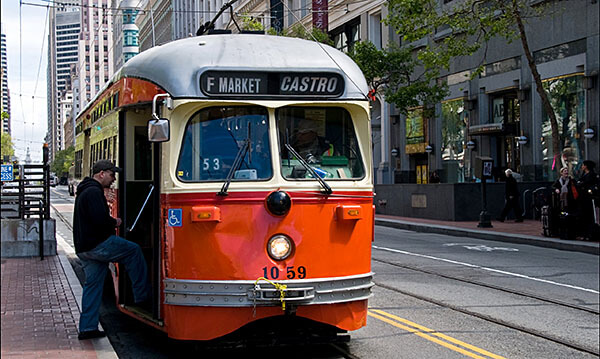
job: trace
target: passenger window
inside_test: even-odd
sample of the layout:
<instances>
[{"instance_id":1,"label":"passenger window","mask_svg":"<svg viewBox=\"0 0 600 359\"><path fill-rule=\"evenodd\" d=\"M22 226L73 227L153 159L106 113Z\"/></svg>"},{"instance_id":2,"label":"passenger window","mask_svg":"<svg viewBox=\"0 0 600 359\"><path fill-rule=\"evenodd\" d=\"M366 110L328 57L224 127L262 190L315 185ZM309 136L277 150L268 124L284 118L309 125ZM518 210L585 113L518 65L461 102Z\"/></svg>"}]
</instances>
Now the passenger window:
<instances>
[{"instance_id":1,"label":"passenger window","mask_svg":"<svg viewBox=\"0 0 600 359\"><path fill-rule=\"evenodd\" d=\"M345 180L362 178L365 173L351 116L345 109L329 107L287 107L278 110L277 115L282 171L284 177L290 179L310 178L311 174L287 148L284 144L289 144L304 160L310 164L319 176L326 179L336 179Z\"/></svg>"},{"instance_id":2,"label":"passenger window","mask_svg":"<svg viewBox=\"0 0 600 359\"><path fill-rule=\"evenodd\" d=\"M222 181L226 179L237 155L242 156L241 163L234 173L233 181L265 180L272 177L272 168L268 132L268 114L266 109L261 107L215 107L201 110L190 119L186 127L178 163L176 176L181 180L193 182L204 181ZM244 155L242 148L249 142L249 148Z\"/></svg>"}]
</instances>

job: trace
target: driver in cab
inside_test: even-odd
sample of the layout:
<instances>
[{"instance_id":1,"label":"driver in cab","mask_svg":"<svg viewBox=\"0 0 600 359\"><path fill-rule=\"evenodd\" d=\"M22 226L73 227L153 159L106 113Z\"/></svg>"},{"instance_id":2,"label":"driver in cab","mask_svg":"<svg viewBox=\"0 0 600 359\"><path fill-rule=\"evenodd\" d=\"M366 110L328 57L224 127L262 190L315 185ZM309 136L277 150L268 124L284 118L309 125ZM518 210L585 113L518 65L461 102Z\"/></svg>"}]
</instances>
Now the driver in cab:
<instances>
[{"instance_id":1,"label":"driver in cab","mask_svg":"<svg viewBox=\"0 0 600 359\"><path fill-rule=\"evenodd\" d=\"M300 123L296 132L292 146L308 163L315 163L319 161L320 157L329 156L335 156L335 151L334 147L326 138L319 136L317 124L313 121L307 120L300 121Z\"/></svg>"}]
</instances>

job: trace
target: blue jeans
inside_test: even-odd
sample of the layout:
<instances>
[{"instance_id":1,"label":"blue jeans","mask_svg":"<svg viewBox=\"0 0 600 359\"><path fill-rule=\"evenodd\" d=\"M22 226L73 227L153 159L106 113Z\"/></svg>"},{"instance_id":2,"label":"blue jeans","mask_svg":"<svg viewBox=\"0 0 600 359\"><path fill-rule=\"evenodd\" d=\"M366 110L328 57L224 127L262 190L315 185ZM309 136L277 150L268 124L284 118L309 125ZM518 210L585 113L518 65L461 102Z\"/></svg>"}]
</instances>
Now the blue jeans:
<instances>
[{"instance_id":1,"label":"blue jeans","mask_svg":"<svg viewBox=\"0 0 600 359\"><path fill-rule=\"evenodd\" d=\"M82 309L79 324L79 332L98 330L99 313L105 277L108 270L108 264L112 262L117 262L124 266L132 282L134 301L137 303L147 300L150 296L150 287L147 275L147 267L140 246L137 244L117 236L113 235L93 249L89 251L76 254L81 260L86 277L82 297Z\"/></svg>"}]
</instances>

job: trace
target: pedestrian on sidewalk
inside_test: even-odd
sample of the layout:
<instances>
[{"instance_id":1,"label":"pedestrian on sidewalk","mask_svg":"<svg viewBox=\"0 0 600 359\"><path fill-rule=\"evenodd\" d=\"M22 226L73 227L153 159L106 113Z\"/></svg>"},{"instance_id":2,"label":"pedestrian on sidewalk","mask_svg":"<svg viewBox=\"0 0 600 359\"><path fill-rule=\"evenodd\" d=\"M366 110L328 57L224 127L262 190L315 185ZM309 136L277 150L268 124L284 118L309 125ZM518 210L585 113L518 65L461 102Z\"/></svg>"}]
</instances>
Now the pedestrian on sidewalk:
<instances>
[{"instance_id":1,"label":"pedestrian on sidewalk","mask_svg":"<svg viewBox=\"0 0 600 359\"><path fill-rule=\"evenodd\" d=\"M516 218L516 222L523 222L522 213L519 204L519 194L518 187L517 183L515 179L512 175L513 173L511 169L507 169L505 172L506 176L505 191L505 205L501 213L499 220L502 223L512 208L514 210Z\"/></svg>"},{"instance_id":2,"label":"pedestrian on sidewalk","mask_svg":"<svg viewBox=\"0 0 600 359\"><path fill-rule=\"evenodd\" d=\"M139 245L124 239L115 235L115 228L121 225L121 218L113 218L110 214L106 198L104 194L104 189L109 188L115 180L116 174L122 170L107 160L99 160L93 166L92 177L86 177L77 187L77 196L75 201L73 227L73 235L76 252L82 263L85 274L85 280L82 298L82 307L79 324L79 340L90 339L106 336L103 331L98 330L99 313L105 277L108 270L108 263L117 262L125 267L132 282L135 303L147 301L150 296L150 288L147 276L147 266Z\"/></svg>"},{"instance_id":3,"label":"pedestrian on sidewalk","mask_svg":"<svg viewBox=\"0 0 600 359\"><path fill-rule=\"evenodd\" d=\"M559 206L561 211L574 215L576 214L577 208L577 203L576 201L579 195L575 185L575 181L569 176L568 171L569 173L568 167L563 167L560 171L561 177L554 182L553 187L555 191L559 198Z\"/></svg>"},{"instance_id":4,"label":"pedestrian on sidewalk","mask_svg":"<svg viewBox=\"0 0 600 359\"><path fill-rule=\"evenodd\" d=\"M582 168L583 174L577 182L577 187L579 188L580 198L580 215L582 226L582 232L584 239L589 240L593 238L593 234L597 229L597 221L599 220L594 213L596 211L596 207L600 205L598 202L598 197L600 194L600 180L598 176L595 172L595 162L586 159L583 163Z\"/></svg>"}]
</instances>

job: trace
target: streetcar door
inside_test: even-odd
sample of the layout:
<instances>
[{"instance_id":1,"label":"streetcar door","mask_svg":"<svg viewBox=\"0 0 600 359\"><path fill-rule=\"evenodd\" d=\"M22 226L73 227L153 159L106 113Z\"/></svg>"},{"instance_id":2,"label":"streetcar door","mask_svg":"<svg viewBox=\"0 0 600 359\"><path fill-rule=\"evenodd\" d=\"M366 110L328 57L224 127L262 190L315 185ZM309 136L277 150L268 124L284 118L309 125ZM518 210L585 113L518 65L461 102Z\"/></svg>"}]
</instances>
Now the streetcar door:
<instances>
[{"instance_id":1,"label":"streetcar door","mask_svg":"<svg viewBox=\"0 0 600 359\"><path fill-rule=\"evenodd\" d=\"M159 190L153 187L157 182L154 177L154 170L156 146L148 141L147 128L148 119L151 115L150 105L121 111L119 117L120 163L124 171L122 189L120 196L120 212L124 224L123 229L124 237L140 245L147 263L149 272L149 278L152 285L152 303L148 303L146 308L132 308L134 301L131 283L124 270L119 272L119 303L135 311L142 309L145 314L152 313L153 318L158 318L159 267L158 262L158 217L157 198Z\"/></svg>"}]
</instances>

